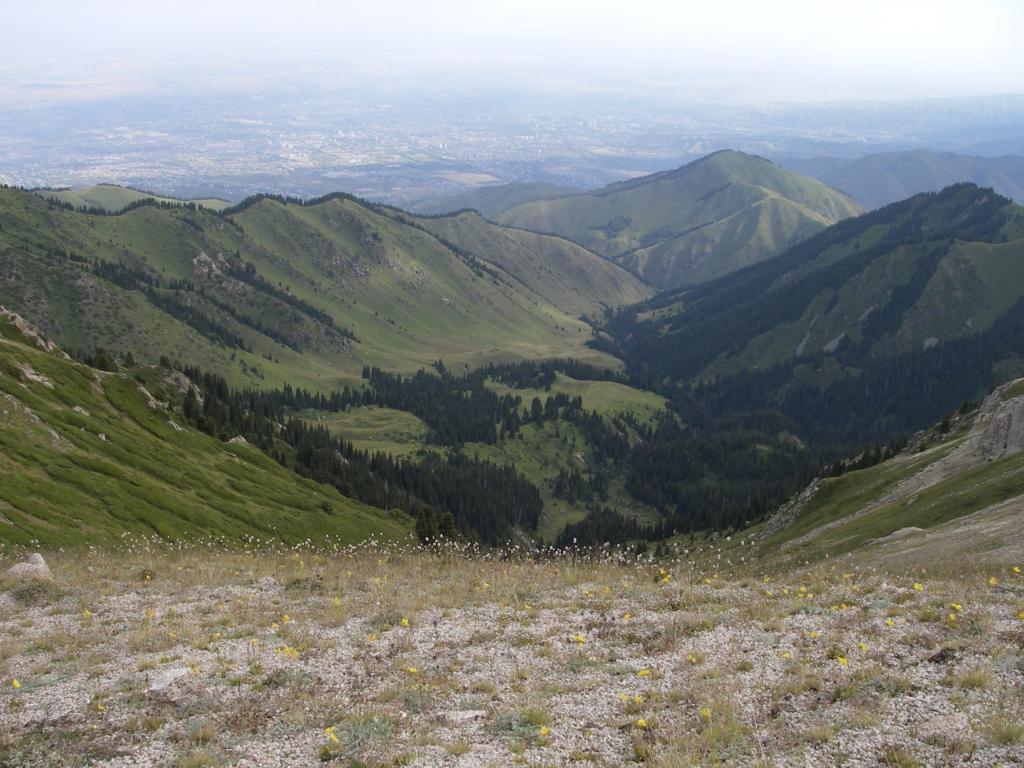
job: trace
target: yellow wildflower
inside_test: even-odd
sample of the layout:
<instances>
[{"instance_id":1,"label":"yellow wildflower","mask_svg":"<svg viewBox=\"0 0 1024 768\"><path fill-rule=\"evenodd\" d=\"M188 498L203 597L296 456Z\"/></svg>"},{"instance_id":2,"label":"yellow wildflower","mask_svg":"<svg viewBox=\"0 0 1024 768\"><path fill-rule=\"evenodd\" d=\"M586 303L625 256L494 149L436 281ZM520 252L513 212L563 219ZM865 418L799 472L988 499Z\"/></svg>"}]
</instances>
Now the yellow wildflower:
<instances>
[{"instance_id":1,"label":"yellow wildflower","mask_svg":"<svg viewBox=\"0 0 1024 768\"><path fill-rule=\"evenodd\" d=\"M916 591L923 591L924 587L920 582L915 582L913 585L913 589Z\"/></svg>"},{"instance_id":2,"label":"yellow wildflower","mask_svg":"<svg viewBox=\"0 0 1024 768\"><path fill-rule=\"evenodd\" d=\"M995 586L999 583L997 578L993 576L988 579L988 584L991 586Z\"/></svg>"},{"instance_id":3,"label":"yellow wildflower","mask_svg":"<svg viewBox=\"0 0 1024 768\"><path fill-rule=\"evenodd\" d=\"M335 607L339 607L340 606L342 601L341 601L340 597L336 596L335 595L332 602Z\"/></svg>"},{"instance_id":4,"label":"yellow wildflower","mask_svg":"<svg viewBox=\"0 0 1024 768\"><path fill-rule=\"evenodd\" d=\"M704 706L706 707L701 708L700 713L701 717L706 720L710 720L712 716L712 711L710 707Z\"/></svg>"},{"instance_id":5,"label":"yellow wildflower","mask_svg":"<svg viewBox=\"0 0 1024 768\"><path fill-rule=\"evenodd\" d=\"M629 702L629 695L623 692L619 694L619 699L623 702Z\"/></svg>"},{"instance_id":6,"label":"yellow wildflower","mask_svg":"<svg viewBox=\"0 0 1024 768\"><path fill-rule=\"evenodd\" d=\"M1023 610L1018 613L1017 618L1021 620L1024 620L1024 610Z\"/></svg>"},{"instance_id":7,"label":"yellow wildflower","mask_svg":"<svg viewBox=\"0 0 1024 768\"><path fill-rule=\"evenodd\" d=\"M637 673L638 676L643 677L648 677L652 674L650 668L641 668Z\"/></svg>"},{"instance_id":8,"label":"yellow wildflower","mask_svg":"<svg viewBox=\"0 0 1024 768\"><path fill-rule=\"evenodd\" d=\"M790 659L792 656L791 652L787 650L782 653L782 658L786 659Z\"/></svg>"},{"instance_id":9,"label":"yellow wildflower","mask_svg":"<svg viewBox=\"0 0 1024 768\"><path fill-rule=\"evenodd\" d=\"M400 622L401 626L405 627L409 627L410 625L410 621L407 617L403 617Z\"/></svg>"},{"instance_id":10,"label":"yellow wildflower","mask_svg":"<svg viewBox=\"0 0 1024 768\"><path fill-rule=\"evenodd\" d=\"M12 688L16 689L16 690L21 688L21 684L17 678L13 678L15 679L12 679L11 684Z\"/></svg>"},{"instance_id":11,"label":"yellow wildflower","mask_svg":"<svg viewBox=\"0 0 1024 768\"><path fill-rule=\"evenodd\" d=\"M1013 566L1011 570L1014 574L1019 575L1022 573L1021 567L1017 566Z\"/></svg>"},{"instance_id":12,"label":"yellow wildflower","mask_svg":"<svg viewBox=\"0 0 1024 768\"><path fill-rule=\"evenodd\" d=\"M82 611L82 616L84 619L88 619L92 617L93 615L91 611L87 609L86 609Z\"/></svg>"},{"instance_id":13,"label":"yellow wildflower","mask_svg":"<svg viewBox=\"0 0 1024 768\"><path fill-rule=\"evenodd\" d=\"M868 649L868 645L864 642L860 642L858 645L860 651L866 653Z\"/></svg>"},{"instance_id":14,"label":"yellow wildflower","mask_svg":"<svg viewBox=\"0 0 1024 768\"><path fill-rule=\"evenodd\" d=\"M893 618L888 618L885 622L887 626L892 627L896 624Z\"/></svg>"},{"instance_id":15,"label":"yellow wildflower","mask_svg":"<svg viewBox=\"0 0 1024 768\"><path fill-rule=\"evenodd\" d=\"M546 737L550 735L550 730L548 726L544 725L540 727L539 734L542 737Z\"/></svg>"},{"instance_id":16,"label":"yellow wildflower","mask_svg":"<svg viewBox=\"0 0 1024 768\"><path fill-rule=\"evenodd\" d=\"M640 729L645 729L649 726L645 718L638 718L635 722L636 727Z\"/></svg>"},{"instance_id":17,"label":"yellow wildflower","mask_svg":"<svg viewBox=\"0 0 1024 768\"><path fill-rule=\"evenodd\" d=\"M688 657L688 660L690 664L696 665L699 661L698 657L694 654L690 654Z\"/></svg>"},{"instance_id":18,"label":"yellow wildflower","mask_svg":"<svg viewBox=\"0 0 1024 768\"><path fill-rule=\"evenodd\" d=\"M415 675L419 673L419 669L418 668L413 666L410 666L406 668L406 672L411 675Z\"/></svg>"},{"instance_id":19,"label":"yellow wildflower","mask_svg":"<svg viewBox=\"0 0 1024 768\"><path fill-rule=\"evenodd\" d=\"M955 611L960 612L964 609L963 608L962 604L958 603L952 603L951 602L950 607L954 609Z\"/></svg>"},{"instance_id":20,"label":"yellow wildflower","mask_svg":"<svg viewBox=\"0 0 1024 768\"><path fill-rule=\"evenodd\" d=\"M844 668L848 667L848 658L841 656L837 656L836 661Z\"/></svg>"},{"instance_id":21,"label":"yellow wildflower","mask_svg":"<svg viewBox=\"0 0 1024 768\"><path fill-rule=\"evenodd\" d=\"M325 728L325 732L329 739L333 743L339 743L339 738L334 734L335 728L334 726L330 726Z\"/></svg>"},{"instance_id":22,"label":"yellow wildflower","mask_svg":"<svg viewBox=\"0 0 1024 768\"><path fill-rule=\"evenodd\" d=\"M582 645L586 643L586 638L581 634L577 634L572 640L578 645Z\"/></svg>"},{"instance_id":23,"label":"yellow wildflower","mask_svg":"<svg viewBox=\"0 0 1024 768\"><path fill-rule=\"evenodd\" d=\"M633 618L632 614L628 612L627 612L623 614L622 619L623 622L627 622Z\"/></svg>"},{"instance_id":24,"label":"yellow wildflower","mask_svg":"<svg viewBox=\"0 0 1024 768\"><path fill-rule=\"evenodd\" d=\"M370 634L367 638L369 642L376 642L378 638L376 634Z\"/></svg>"}]
</instances>

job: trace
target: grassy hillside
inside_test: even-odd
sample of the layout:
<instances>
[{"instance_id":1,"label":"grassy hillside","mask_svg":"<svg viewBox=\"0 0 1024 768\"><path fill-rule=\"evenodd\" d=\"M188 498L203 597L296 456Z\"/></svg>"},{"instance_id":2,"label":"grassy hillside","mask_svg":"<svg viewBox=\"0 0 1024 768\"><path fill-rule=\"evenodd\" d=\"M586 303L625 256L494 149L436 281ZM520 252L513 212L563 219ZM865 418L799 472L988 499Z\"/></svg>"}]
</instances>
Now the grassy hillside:
<instances>
[{"instance_id":1,"label":"grassy hillside","mask_svg":"<svg viewBox=\"0 0 1024 768\"><path fill-rule=\"evenodd\" d=\"M217 211L225 209L232 204L228 201L216 198L206 198L187 200L162 196L126 187L110 184L100 184L91 187L75 190L58 190L40 189L35 192L46 198L69 204L75 208L96 208L112 213L120 212L129 205L147 199L169 204L191 203Z\"/></svg>"},{"instance_id":2,"label":"grassy hillside","mask_svg":"<svg viewBox=\"0 0 1024 768\"><path fill-rule=\"evenodd\" d=\"M631 273L575 244L560 238L491 224L475 213L469 212L451 216L417 220L419 224L449 243L503 270L532 291L570 315L599 317L604 309L640 302L654 293Z\"/></svg>"},{"instance_id":3,"label":"grassy hillside","mask_svg":"<svg viewBox=\"0 0 1024 768\"><path fill-rule=\"evenodd\" d=\"M824 358L846 358L850 365L916 352L983 333L1013 309L1024 294L1024 210L987 190L962 184L935 195L923 195L836 226L791 249L778 258L698 288L666 293L620 316L611 326L636 364L684 378L731 375L784 363L817 365Z\"/></svg>"},{"instance_id":4,"label":"grassy hillside","mask_svg":"<svg viewBox=\"0 0 1024 768\"><path fill-rule=\"evenodd\" d=\"M920 193L936 191L955 183L968 182L987 187L1020 203L1024 202L1024 156L982 157L918 149L909 151L875 154L856 159L820 158L784 161L786 167L817 179L850 195L871 210Z\"/></svg>"},{"instance_id":5,"label":"grassy hillside","mask_svg":"<svg viewBox=\"0 0 1024 768\"><path fill-rule=\"evenodd\" d=\"M534 201L562 197L575 193L573 189L544 182L516 182L507 184L483 186L438 199L427 200L412 207L413 212L425 214L442 214L470 209L476 211L486 218L491 218L500 213L521 204Z\"/></svg>"},{"instance_id":6,"label":"grassy hillside","mask_svg":"<svg viewBox=\"0 0 1024 768\"><path fill-rule=\"evenodd\" d=\"M821 559L863 550L934 552L951 549L948 539L960 530L962 553L989 546L1024 513L1024 454L1018 428L1014 424L1024 406L1024 379L997 388L976 411L962 413L919 435L898 455L877 465L816 481L799 499L758 530L757 535L762 555L800 561Z\"/></svg>"},{"instance_id":7,"label":"grassy hillside","mask_svg":"<svg viewBox=\"0 0 1024 768\"><path fill-rule=\"evenodd\" d=\"M105 373L68 361L61 353L42 351L0 318L0 543L27 545L33 541L47 547L120 542L123 533L177 539L219 536L238 541L248 536L292 544L305 539L357 542L373 536L394 539L406 537L411 524L343 497L332 488L301 479L247 444L226 444L183 425L180 417L155 401L139 381L122 375ZM154 395L165 385L153 368L142 372Z\"/></svg>"},{"instance_id":8,"label":"grassy hillside","mask_svg":"<svg viewBox=\"0 0 1024 768\"><path fill-rule=\"evenodd\" d=\"M231 382L265 385L289 383L326 390L355 379L365 364L409 372L442 358L450 365L475 366L486 362L571 355L611 366L617 361L585 347L592 329L499 268L453 251L428 233L345 197L334 197L308 207L264 198L222 217L210 211L145 206L114 216L82 214L59 208L30 193L0 189L0 252L7 267L0 276L0 302L18 311L68 349L104 347L131 352L148 362L163 354L225 374Z\"/></svg>"},{"instance_id":9,"label":"grassy hillside","mask_svg":"<svg viewBox=\"0 0 1024 768\"><path fill-rule=\"evenodd\" d=\"M650 284L663 289L710 279L772 256L795 241L862 210L856 202L814 180L784 170L763 159L733 151L712 154L680 168L609 186L595 192L521 204L496 216L497 221L510 226L559 234L631 269Z\"/></svg>"}]
</instances>

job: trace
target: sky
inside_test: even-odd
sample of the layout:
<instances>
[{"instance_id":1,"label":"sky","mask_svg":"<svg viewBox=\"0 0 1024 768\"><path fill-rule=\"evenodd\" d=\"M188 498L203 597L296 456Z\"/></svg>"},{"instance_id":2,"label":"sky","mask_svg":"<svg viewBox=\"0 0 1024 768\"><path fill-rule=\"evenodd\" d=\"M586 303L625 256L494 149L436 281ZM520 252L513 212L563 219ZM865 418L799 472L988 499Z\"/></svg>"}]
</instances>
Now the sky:
<instances>
[{"instance_id":1,"label":"sky","mask_svg":"<svg viewBox=\"0 0 1024 768\"><path fill-rule=\"evenodd\" d=\"M684 98L743 103L959 96L1024 92L1024 47L1018 43L1024 24L1024 3L1019 0L762 0L758 2L674 2L583 0L375 0L371 2L180 0L169 3L50 0L45 3L0 0L0 98L7 103L87 98L155 89L187 79L193 85L257 87L269 79L380 82L426 79L480 88L493 81L540 89L618 89L672 93Z\"/></svg>"}]
</instances>

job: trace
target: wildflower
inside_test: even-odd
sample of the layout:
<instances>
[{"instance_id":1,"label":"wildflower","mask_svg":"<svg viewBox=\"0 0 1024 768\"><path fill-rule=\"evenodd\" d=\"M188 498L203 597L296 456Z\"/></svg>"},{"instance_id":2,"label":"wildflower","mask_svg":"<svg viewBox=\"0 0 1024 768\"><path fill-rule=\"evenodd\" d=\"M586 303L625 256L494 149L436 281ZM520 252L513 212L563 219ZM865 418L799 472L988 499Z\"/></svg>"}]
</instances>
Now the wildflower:
<instances>
[{"instance_id":1,"label":"wildflower","mask_svg":"<svg viewBox=\"0 0 1024 768\"><path fill-rule=\"evenodd\" d=\"M997 578L993 576L988 579L988 582L989 586L995 586L999 583Z\"/></svg>"},{"instance_id":2,"label":"wildflower","mask_svg":"<svg viewBox=\"0 0 1024 768\"><path fill-rule=\"evenodd\" d=\"M888 618L885 623L888 627L892 627L896 624L893 618Z\"/></svg>"},{"instance_id":3,"label":"wildflower","mask_svg":"<svg viewBox=\"0 0 1024 768\"><path fill-rule=\"evenodd\" d=\"M964 609L963 608L962 604L958 603L952 603L951 602L950 607L954 609L955 611L960 612Z\"/></svg>"},{"instance_id":4,"label":"wildflower","mask_svg":"<svg viewBox=\"0 0 1024 768\"><path fill-rule=\"evenodd\" d=\"M153 608L148 608L146 612L146 616L145 617L147 621L152 621L155 617L155 612Z\"/></svg>"},{"instance_id":5,"label":"wildflower","mask_svg":"<svg viewBox=\"0 0 1024 768\"><path fill-rule=\"evenodd\" d=\"M279 629L279 625L277 622L273 622L270 626L271 630L275 631Z\"/></svg>"},{"instance_id":6,"label":"wildflower","mask_svg":"<svg viewBox=\"0 0 1024 768\"><path fill-rule=\"evenodd\" d=\"M334 726L330 726L325 728L325 732L329 739L333 743L339 743L339 738L334 734L335 728Z\"/></svg>"},{"instance_id":7,"label":"wildflower","mask_svg":"<svg viewBox=\"0 0 1024 768\"><path fill-rule=\"evenodd\" d=\"M661 577L661 580L660 580L662 584L667 584L671 582L671 575L666 573L665 575Z\"/></svg>"},{"instance_id":8,"label":"wildflower","mask_svg":"<svg viewBox=\"0 0 1024 768\"><path fill-rule=\"evenodd\" d=\"M572 639L576 644L581 646L586 643L586 638L582 634L578 634Z\"/></svg>"},{"instance_id":9,"label":"wildflower","mask_svg":"<svg viewBox=\"0 0 1024 768\"><path fill-rule=\"evenodd\" d=\"M642 718L638 718L635 722L636 727L642 730L647 728L648 726L646 719Z\"/></svg>"},{"instance_id":10,"label":"wildflower","mask_svg":"<svg viewBox=\"0 0 1024 768\"><path fill-rule=\"evenodd\" d=\"M813 640L815 640L819 639L821 635L820 631L814 630L809 633L809 637Z\"/></svg>"},{"instance_id":11,"label":"wildflower","mask_svg":"<svg viewBox=\"0 0 1024 768\"><path fill-rule=\"evenodd\" d=\"M410 675L415 675L419 673L419 669L418 668L413 666L410 666L406 668L406 672Z\"/></svg>"},{"instance_id":12,"label":"wildflower","mask_svg":"<svg viewBox=\"0 0 1024 768\"><path fill-rule=\"evenodd\" d=\"M407 617L403 617L400 622L401 626L405 627L409 627L410 625L410 621Z\"/></svg>"},{"instance_id":13,"label":"wildflower","mask_svg":"<svg viewBox=\"0 0 1024 768\"><path fill-rule=\"evenodd\" d=\"M642 668L636 673L640 677L648 677L652 674L650 668Z\"/></svg>"},{"instance_id":14,"label":"wildflower","mask_svg":"<svg viewBox=\"0 0 1024 768\"><path fill-rule=\"evenodd\" d=\"M88 619L92 617L93 615L91 611L87 609L86 609L82 611L82 616L84 619Z\"/></svg>"},{"instance_id":15,"label":"wildflower","mask_svg":"<svg viewBox=\"0 0 1024 768\"><path fill-rule=\"evenodd\" d=\"M712 711L710 707L704 706L706 707L701 708L700 713L701 717L706 720L710 720L712 716Z\"/></svg>"},{"instance_id":16,"label":"wildflower","mask_svg":"<svg viewBox=\"0 0 1024 768\"><path fill-rule=\"evenodd\" d=\"M378 638L376 634L370 634L367 638L369 642L376 642Z\"/></svg>"},{"instance_id":17,"label":"wildflower","mask_svg":"<svg viewBox=\"0 0 1024 768\"><path fill-rule=\"evenodd\" d=\"M1018 566L1013 566L1011 570L1016 575L1020 575L1022 572L1021 568Z\"/></svg>"},{"instance_id":18,"label":"wildflower","mask_svg":"<svg viewBox=\"0 0 1024 768\"><path fill-rule=\"evenodd\" d=\"M627 622L633 618L632 614L628 612L627 612L623 614L622 619L623 622Z\"/></svg>"},{"instance_id":19,"label":"wildflower","mask_svg":"<svg viewBox=\"0 0 1024 768\"><path fill-rule=\"evenodd\" d=\"M619 694L619 699L624 703L629 701L629 695L623 692Z\"/></svg>"},{"instance_id":20,"label":"wildflower","mask_svg":"<svg viewBox=\"0 0 1024 768\"><path fill-rule=\"evenodd\" d=\"M698 657L694 654L690 654L688 657L689 664L696 665L699 661Z\"/></svg>"},{"instance_id":21,"label":"wildflower","mask_svg":"<svg viewBox=\"0 0 1024 768\"><path fill-rule=\"evenodd\" d=\"M957 614L955 613L950 613L947 618L950 623L955 623L957 620Z\"/></svg>"},{"instance_id":22,"label":"wildflower","mask_svg":"<svg viewBox=\"0 0 1024 768\"><path fill-rule=\"evenodd\" d=\"M642 695L638 694L636 694L633 698L633 703L639 705L643 704L645 700L644 699Z\"/></svg>"},{"instance_id":23,"label":"wildflower","mask_svg":"<svg viewBox=\"0 0 1024 768\"><path fill-rule=\"evenodd\" d=\"M291 617L287 614L284 614L281 620L282 625L283 624L287 624L291 622L292 621Z\"/></svg>"},{"instance_id":24,"label":"wildflower","mask_svg":"<svg viewBox=\"0 0 1024 768\"><path fill-rule=\"evenodd\" d=\"M21 688L21 684L17 678L15 678L11 680L11 684L12 688L16 690Z\"/></svg>"},{"instance_id":25,"label":"wildflower","mask_svg":"<svg viewBox=\"0 0 1024 768\"><path fill-rule=\"evenodd\" d=\"M1024 621L1024 609L1017 614L1017 618L1023 621Z\"/></svg>"},{"instance_id":26,"label":"wildflower","mask_svg":"<svg viewBox=\"0 0 1024 768\"><path fill-rule=\"evenodd\" d=\"M782 653L782 658L785 659L790 659L792 656L791 652L787 650Z\"/></svg>"},{"instance_id":27,"label":"wildflower","mask_svg":"<svg viewBox=\"0 0 1024 768\"><path fill-rule=\"evenodd\" d=\"M848 667L848 658L841 656L837 656L836 661L844 668Z\"/></svg>"},{"instance_id":28,"label":"wildflower","mask_svg":"<svg viewBox=\"0 0 1024 768\"><path fill-rule=\"evenodd\" d=\"M548 726L544 725L539 728L539 734L542 738L549 736L550 730Z\"/></svg>"},{"instance_id":29,"label":"wildflower","mask_svg":"<svg viewBox=\"0 0 1024 768\"><path fill-rule=\"evenodd\" d=\"M339 607L341 605L341 601L340 597L336 596L335 595L332 602L335 607Z\"/></svg>"},{"instance_id":30,"label":"wildflower","mask_svg":"<svg viewBox=\"0 0 1024 768\"><path fill-rule=\"evenodd\" d=\"M924 587L920 582L915 582L913 585L913 589L916 591L923 591Z\"/></svg>"},{"instance_id":31,"label":"wildflower","mask_svg":"<svg viewBox=\"0 0 1024 768\"><path fill-rule=\"evenodd\" d=\"M801 585L799 588L799 592L802 594L806 594L808 590L807 590L806 586Z\"/></svg>"},{"instance_id":32,"label":"wildflower","mask_svg":"<svg viewBox=\"0 0 1024 768\"><path fill-rule=\"evenodd\" d=\"M866 653L868 649L868 645L864 642L860 642L858 645L859 650L864 653Z\"/></svg>"}]
</instances>

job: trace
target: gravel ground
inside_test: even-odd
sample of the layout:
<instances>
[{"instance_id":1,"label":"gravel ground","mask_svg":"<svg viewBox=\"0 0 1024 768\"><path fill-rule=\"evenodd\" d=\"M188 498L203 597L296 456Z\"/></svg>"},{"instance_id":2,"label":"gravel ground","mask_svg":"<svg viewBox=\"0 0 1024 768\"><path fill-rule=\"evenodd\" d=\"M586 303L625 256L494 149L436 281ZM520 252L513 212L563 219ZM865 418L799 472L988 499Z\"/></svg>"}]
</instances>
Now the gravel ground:
<instances>
[{"instance_id":1,"label":"gravel ground","mask_svg":"<svg viewBox=\"0 0 1024 768\"><path fill-rule=\"evenodd\" d=\"M183 552L144 547L119 553L51 554L52 583L3 581L0 596L0 766L492 766L749 765L782 766L987 766L1024 764L1024 578L1010 567L944 574L827 566L765 575L755 568L723 574L696 562L540 561L396 552L229 553L198 549Z\"/></svg>"}]
</instances>

